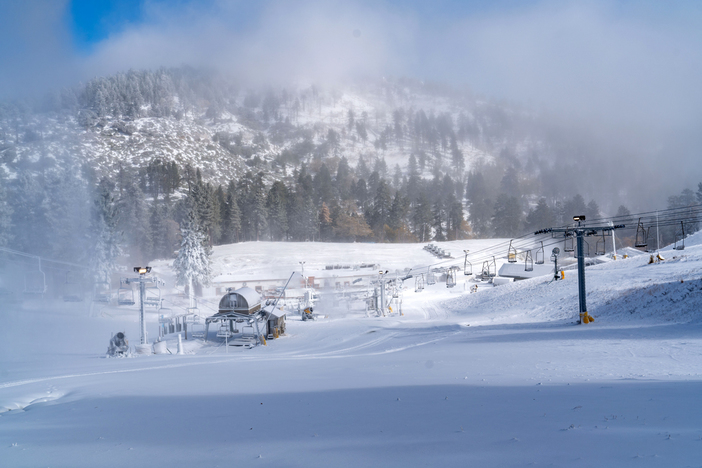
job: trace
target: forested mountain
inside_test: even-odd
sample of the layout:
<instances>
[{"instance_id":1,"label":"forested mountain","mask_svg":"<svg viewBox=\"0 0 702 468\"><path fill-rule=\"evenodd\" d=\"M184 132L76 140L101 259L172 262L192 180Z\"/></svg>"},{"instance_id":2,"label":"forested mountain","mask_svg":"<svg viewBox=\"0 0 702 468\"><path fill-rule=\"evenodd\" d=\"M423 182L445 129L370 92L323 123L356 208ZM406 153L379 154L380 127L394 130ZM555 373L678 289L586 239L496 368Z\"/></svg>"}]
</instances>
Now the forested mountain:
<instances>
[{"instance_id":1,"label":"forested mountain","mask_svg":"<svg viewBox=\"0 0 702 468\"><path fill-rule=\"evenodd\" d=\"M193 211L209 245L254 240L422 242L480 236L516 236L526 231L566 222L575 211L599 218L600 202L608 212L627 201L604 199L615 176L600 172L597 158L580 157L596 148L603 159L607 154L593 141L574 131L571 135L536 112L436 85L409 80L368 81L333 87L312 85L283 88L243 89L221 75L201 70L181 68L130 72L103 78L32 101L0 102L0 245L59 259L85 260L99 252L123 252L140 261L173 256L179 241L179 227Z\"/></svg>"}]
</instances>

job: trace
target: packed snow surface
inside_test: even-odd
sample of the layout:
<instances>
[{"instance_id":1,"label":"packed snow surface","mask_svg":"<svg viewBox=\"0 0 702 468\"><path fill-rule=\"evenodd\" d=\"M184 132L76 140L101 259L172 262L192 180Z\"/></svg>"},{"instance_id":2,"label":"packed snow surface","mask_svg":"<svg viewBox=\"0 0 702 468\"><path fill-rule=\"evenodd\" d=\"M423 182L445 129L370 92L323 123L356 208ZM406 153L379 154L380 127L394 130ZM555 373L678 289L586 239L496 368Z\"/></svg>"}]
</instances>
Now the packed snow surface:
<instances>
[{"instance_id":1,"label":"packed snow surface","mask_svg":"<svg viewBox=\"0 0 702 468\"><path fill-rule=\"evenodd\" d=\"M462 275L453 289L440 282L415 293L414 279L406 280L401 311L385 317L368 316L360 302L321 301L316 308L328 318L305 322L290 312L285 336L249 350L227 346L211 332L207 343L193 338L185 342L186 355L175 355L176 335L168 335L170 354L107 359L103 356L112 332L125 331L132 345L139 341L137 309L35 301L3 306L0 344L0 465L65 467L126 466L405 466L699 466L702 459L702 320L702 236L688 237L685 251L662 249L663 261L650 264L648 254L586 268L588 310L596 322L577 326L577 272L567 270L565 280L553 282L551 275L468 292L474 283ZM440 263L420 245L249 243L214 248L214 270L218 275L286 277L305 260L305 270L322 272L326 264L371 262L392 271ZM441 265L462 264L462 249L477 250L497 241L441 242L456 258ZM156 313L147 315L150 336L157 336ZM165 261L155 268L168 278Z\"/></svg>"}]
</instances>

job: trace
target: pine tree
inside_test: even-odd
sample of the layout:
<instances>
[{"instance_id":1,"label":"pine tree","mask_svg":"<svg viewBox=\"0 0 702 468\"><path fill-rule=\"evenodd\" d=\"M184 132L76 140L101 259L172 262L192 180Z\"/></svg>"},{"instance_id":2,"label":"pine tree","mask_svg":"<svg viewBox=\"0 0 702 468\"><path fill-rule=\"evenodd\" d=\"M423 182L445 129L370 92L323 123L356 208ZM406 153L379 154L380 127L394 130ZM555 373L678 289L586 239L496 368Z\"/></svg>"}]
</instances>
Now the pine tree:
<instances>
[{"instance_id":1,"label":"pine tree","mask_svg":"<svg viewBox=\"0 0 702 468\"><path fill-rule=\"evenodd\" d=\"M91 269L95 283L110 283L112 273L117 270L116 258L122 254L121 243L121 233L117 230L118 220L117 206L108 181L104 178L98 186L92 209L91 224L92 244Z\"/></svg>"},{"instance_id":2,"label":"pine tree","mask_svg":"<svg viewBox=\"0 0 702 468\"><path fill-rule=\"evenodd\" d=\"M499 237L514 237L518 235L521 227L522 215L521 206L517 197L500 194L495 202L493 220L493 227L495 235Z\"/></svg>"},{"instance_id":3,"label":"pine tree","mask_svg":"<svg viewBox=\"0 0 702 468\"><path fill-rule=\"evenodd\" d=\"M227 195L223 216L223 227L222 242L225 244L230 243L239 242L241 230L241 214L237 200L236 187L235 183L232 181L228 184Z\"/></svg>"},{"instance_id":4,"label":"pine tree","mask_svg":"<svg viewBox=\"0 0 702 468\"><path fill-rule=\"evenodd\" d=\"M284 240L287 236L288 228L287 209L288 199L287 189L281 181L276 181L268 192L266 199L266 209L268 217L267 220L271 240Z\"/></svg>"},{"instance_id":5,"label":"pine tree","mask_svg":"<svg viewBox=\"0 0 702 468\"><path fill-rule=\"evenodd\" d=\"M320 230L320 241L326 241L330 240L331 235L332 231L332 221L330 211L326 203L323 201L319 211L318 217L318 221Z\"/></svg>"},{"instance_id":6,"label":"pine tree","mask_svg":"<svg viewBox=\"0 0 702 468\"><path fill-rule=\"evenodd\" d=\"M46 190L47 196L45 200L47 225L50 234L48 243L50 254L53 258L76 262L85 261L87 252L85 247L89 239L90 211L90 198L86 183L77 176L77 169L71 162L67 162L57 173L52 173L48 179Z\"/></svg>"},{"instance_id":7,"label":"pine tree","mask_svg":"<svg viewBox=\"0 0 702 468\"><path fill-rule=\"evenodd\" d=\"M250 205L250 211L252 232L255 236L256 241L259 241L261 236L265 231L267 224L266 195L265 186L263 180L263 173L258 173L252 186L248 202Z\"/></svg>"},{"instance_id":8,"label":"pine tree","mask_svg":"<svg viewBox=\"0 0 702 468\"><path fill-rule=\"evenodd\" d=\"M412 220L414 227L414 233L421 242L425 242L429 240L431 236L431 227L432 215L430 202L425 192L422 192L417 199L412 216Z\"/></svg>"},{"instance_id":9,"label":"pine tree","mask_svg":"<svg viewBox=\"0 0 702 468\"><path fill-rule=\"evenodd\" d=\"M530 210L526 218L526 225L525 227L531 231L535 231L551 227L557 223L552 209L548 205L546 198L540 198L536 207Z\"/></svg>"},{"instance_id":10,"label":"pine tree","mask_svg":"<svg viewBox=\"0 0 702 468\"><path fill-rule=\"evenodd\" d=\"M118 202L119 220L119 231L123 232L124 241L133 260L138 263L144 263L148 261L150 252L152 252L152 246L151 230L149 224L149 211L146 205L144 194L138 186L132 179L128 179L122 196Z\"/></svg>"},{"instance_id":11,"label":"pine tree","mask_svg":"<svg viewBox=\"0 0 702 468\"><path fill-rule=\"evenodd\" d=\"M6 181L2 173L0 173L0 247L7 247L12 239L12 219L13 211L9 201L9 199L6 187Z\"/></svg>"},{"instance_id":12,"label":"pine tree","mask_svg":"<svg viewBox=\"0 0 702 468\"><path fill-rule=\"evenodd\" d=\"M586 216L586 220L593 221L602 217L600 211L599 206L594 199L587 204L585 212Z\"/></svg>"},{"instance_id":13,"label":"pine tree","mask_svg":"<svg viewBox=\"0 0 702 468\"><path fill-rule=\"evenodd\" d=\"M194 291L193 287L195 282L207 286L210 282L211 272L210 253L205 244L206 238L197 224L197 219L195 214L192 210L188 215L188 219L181 227L181 234L182 238L181 245L176 258L173 263L173 268L176 273L176 284L181 285L187 285L189 289L190 305L193 308L193 301Z\"/></svg>"}]
</instances>

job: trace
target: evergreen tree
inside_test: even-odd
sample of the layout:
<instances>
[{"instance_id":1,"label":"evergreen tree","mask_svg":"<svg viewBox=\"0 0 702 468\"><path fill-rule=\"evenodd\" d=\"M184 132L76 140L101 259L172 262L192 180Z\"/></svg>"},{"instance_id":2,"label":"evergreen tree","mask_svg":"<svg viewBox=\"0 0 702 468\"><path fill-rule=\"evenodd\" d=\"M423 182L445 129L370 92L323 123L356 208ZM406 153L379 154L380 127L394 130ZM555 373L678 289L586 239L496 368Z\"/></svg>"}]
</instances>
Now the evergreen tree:
<instances>
[{"instance_id":1,"label":"evergreen tree","mask_svg":"<svg viewBox=\"0 0 702 468\"><path fill-rule=\"evenodd\" d=\"M520 230L522 218L522 213L519 200L513 196L511 197L505 194L500 194L495 202L493 220L493 227L495 235L499 237L515 237L520 234Z\"/></svg>"},{"instance_id":2,"label":"evergreen tree","mask_svg":"<svg viewBox=\"0 0 702 468\"><path fill-rule=\"evenodd\" d=\"M179 228L177 223L168 217L168 208L164 203L155 200L151 208L150 223L152 243L152 251L150 257L156 259L169 259L173 257L173 252L177 249Z\"/></svg>"},{"instance_id":3,"label":"evergreen tree","mask_svg":"<svg viewBox=\"0 0 702 468\"><path fill-rule=\"evenodd\" d=\"M575 216L583 215L586 213L587 209L584 199L580 194L576 194L572 199L566 201L563 206L563 210L562 217L563 215L562 223L567 224L572 222L572 217Z\"/></svg>"},{"instance_id":4,"label":"evergreen tree","mask_svg":"<svg viewBox=\"0 0 702 468\"><path fill-rule=\"evenodd\" d=\"M287 189L282 182L276 181L271 187L267 195L266 201L267 221L271 240L285 240L288 230L287 208L288 202L288 196Z\"/></svg>"},{"instance_id":5,"label":"evergreen tree","mask_svg":"<svg viewBox=\"0 0 702 468\"><path fill-rule=\"evenodd\" d=\"M110 283L112 273L117 270L116 260L121 254L121 233L117 230L118 218L117 204L112 194L109 182L104 178L98 186L92 209L91 224L92 244L91 267L93 278L96 283Z\"/></svg>"},{"instance_id":6,"label":"evergreen tree","mask_svg":"<svg viewBox=\"0 0 702 468\"><path fill-rule=\"evenodd\" d=\"M447 236L449 240L463 239L466 235L465 222L462 203L459 201L452 195L448 202L447 225Z\"/></svg>"},{"instance_id":7,"label":"evergreen tree","mask_svg":"<svg viewBox=\"0 0 702 468\"><path fill-rule=\"evenodd\" d=\"M190 306L193 307L194 288L194 283L197 282L202 285L209 285L211 274L210 252L206 246L206 238L197 224L197 218L193 210L188 214L188 219L181 227L181 235L182 237L181 246L173 263L173 268L176 273L176 284L181 285L187 285L190 299Z\"/></svg>"},{"instance_id":8,"label":"evergreen tree","mask_svg":"<svg viewBox=\"0 0 702 468\"><path fill-rule=\"evenodd\" d=\"M351 196L351 185L353 181L351 175L351 169L346 157L342 157L339 162L336 177L336 187L340 200L348 200Z\"/></svg>"},{"instance_id":9,"label":"evergreen tree","mask_svg":"<svg viewBox=\"0 0 702 468\"><path fill-rule=\"evenodd\" d=\"M551 227L557 223L553 211L549 206L545 198L540 198L536 207L530 210L526 218L526 230L535 231Z\"/></svg>"},{"instance_id":10,"label":"evergreen tree","mask_svg":"<svg viewBox=\"0 0 702 468\"><path fill-rule=\"evenodd\" d=\"M241 230L241 214L237 200L236 185L233 180L228 184L226 200L223 216L223 225L222 242L225 244L239 242Z\"/></svg>"},{"instance_id":11,"label":"evergreen tree","mask_svg":"<svg viewBox=\"0 0 702 468\"><path fill-rule=\"evenodd\" d=\"M9 198L7 188L7 183L2 172L0 172L0 247L7 247L12 239L12 219L13 211L9 202Z\"/></svg>"},{"instance_id":12,"label":"evergreen tree","mask_svg":"<svg viewBox=\"0 0 702 468\"><path fill-rule=\"evenodd\" d=\"M432 226L434 230L434 240L438 241L442 241L446 240L444 233L444 208L441 200L436 200L432 207Z\"/></svg>"},{"instance_id":13,"label":"evergreen tree","mask_svg":"<svg viewBox=\"0 0 702 468\"><path fill-rule=\"evenodd\" d=\"M349 241L354 242L360 238L369 237L372 235L372 231L363 217L358 212L353 202L347 201L336 211L336 215L333 221L333 231L336 239L342 242Z\"/></svg>"},{"instance_id":14,"label":"evergreen tree","mask_svg":"<svg viewBox=\"0 0 702 468\"><path fill-rule=\"evenodd\" d=\"M267 223L266 196L265 186L263 180L263 174L261 171L256 177L253 184L247 201L250 205L250 221L253 235L255 236L256 241L259 241L261 236L265 231Z\"/></svg>"},{"instance_id":15,"label":"evergreen tree","mask_svg":"<svg viewBox=\"0 0 702 468\"><path fill-rule=\"evenodd\" d=\"M51 234L48 241L49 255L54 258L78 263L86 260L87 249L85 247L89 239L90 211L90 198L86 183L77 176L76 168L71 162L67 162L58 172L49 175L46 188L47 196L44 202L46 209L47 228ZM36 229L36 225L31 228Z\"/></svg>"},{"instance_id":16,"label":"evergreen tree","mask_svg":"<svg viewBox=\"0 0 702 468\"><path fill-rule=\"evenodd\" d=\"M131 177L126 181L124 191L122 196L118 202L119 219L118 224L118 230L123 233L124 242L134 262L139 263L146 263L149 259L149 254L152 250L151 245L152 240L149 223L149 215L144 196L141 190Z\"/></svg>"},{"instance_id":17,"label":"evergreen tree","mask_svg":"<svg viewBox=\"0 0 702 468\"><path fill-rule=\"evenodd\" d=\"M464 156L462 152L458 147L456 137L452 134L451 136L450 145L453 167L456 172L460 176L464 173L465 167L465 160Z\"/></svg>"},{"instance_id":18,"label":"evergreen tree","mask_svg":"<svg viewBox=\"0 0 702 468\"><path fill-rule=\"evenodd\" d=\"M624 205L620 205L615 216L616 217L629 217L631 214L629 209L625 206Z\"/></svg>"},{"instance_id":19,"label":"evergreen tree","mask_svg":"<svg viewBox=\"0 0 702 468\"><path fill-rule=\"evenodd\" d=\"M370 225L379 240L383 241L385 236L384 233L384 227L388 220L392 202L390 187L384 179L381 179L377 188L374 199Z\"/></svg>"},{"instance_id":20,"label":"evergreen tree","mask_svg":"<svg viewBox=\"0 0 702 468\"><path fill-rule=\"evenodd\" d=\"M334 197L334 190L331 176L326 164L322 164L318 172L313 179L316 196L316 200L318 204L322 202L331 202Z\"/></svg>"},{"instance_id":21,"label":"evergreen tree","mask_svg":"<svg viewBox=\"0 0 702 468\"><path fill-rule=\"evenodd\" d=\"M412 217L412 221L414 228L414 235L422 242L428 241L431 237L431 227L432 217L431 204L426 193L422 192L419 196L413 210Z\"/></svg>"},{"instance_id":22,"label":"evergreen tree","mask_svg":"<svg viewBox=\"0 0 702 468\"><path fill-rule=\"evenodd\" d=\"M326 203L323 201L318 214L318 222L320 233L319 233L321 241L326 241L330 240L332 232L332 221L330 211Z\"/></svg>"},{"instance_id":23,"label":"evergreen tree","mask_svg":"<svg viewBox=\"0 0 702 468\"><path fill-rule=\"evenodd\" d=\"M479 237L486 237L490 235L491 227L491 220L493 216L493 209L494 205L487 196L487 187L481 172L472 172L469 175L466 190L466 195L469 211L469 218L472 229Z\"/></svg>"},{"instance_id":24,"label":"evergreen tree","mask_svg":"<svg viewBox=\"0 0 702 468\"><path fill-rule=\"evenodd\" d=\"M600 211L599 206L594 199L587 204L585 212L587 222L588 221L593 221L602 217Z\"/></svg>"}]
</instances>

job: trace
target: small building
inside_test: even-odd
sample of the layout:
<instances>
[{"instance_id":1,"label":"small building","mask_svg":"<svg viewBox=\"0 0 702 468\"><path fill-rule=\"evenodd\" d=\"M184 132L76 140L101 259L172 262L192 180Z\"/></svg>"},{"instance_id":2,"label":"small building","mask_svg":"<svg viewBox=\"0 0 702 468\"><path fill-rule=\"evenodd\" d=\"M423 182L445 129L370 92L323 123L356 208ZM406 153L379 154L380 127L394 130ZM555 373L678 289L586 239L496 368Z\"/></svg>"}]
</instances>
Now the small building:
<instances>
[{"instance_id":1,"label":"small building","mask_svg":"<svg viewBox=\"0 0 702 468\"><path fill-rule=\"evenodd\" d=\"M267 324L267 339L277 338L285 333L286 319L286 314L279 311L274 311L269 314Z\"/></svg>"},{"instance_id":2,"label":"small building","mask_svg":"<svg viewBox=\"0 0 702 468\"><path fill-rule=\"evenodd\" d=\"M218 309L218 315L222 314L247 315L252 315L261 310L261 295L256 291L248 287L243 287L234 291L230 290L221 298Z\"/></svg>"}]
</instances>

